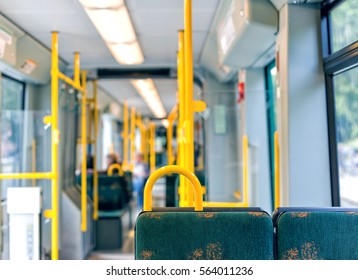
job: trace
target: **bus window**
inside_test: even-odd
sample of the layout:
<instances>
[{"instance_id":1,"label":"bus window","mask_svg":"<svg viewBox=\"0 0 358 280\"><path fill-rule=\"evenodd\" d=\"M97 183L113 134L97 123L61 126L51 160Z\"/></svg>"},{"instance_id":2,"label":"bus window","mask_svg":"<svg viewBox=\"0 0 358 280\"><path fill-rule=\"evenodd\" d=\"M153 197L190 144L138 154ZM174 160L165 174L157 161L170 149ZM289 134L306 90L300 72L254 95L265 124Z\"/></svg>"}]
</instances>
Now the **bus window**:
<instances>
[{"instance_id":1,"label":"bus window","mask_svg":"<svg viewBox=\"0 0 358 280\"><path fill-rule=\"evenodd\" d=\"M4 110L19 110L23 109L24 89L24 85L23 83L3 75L2 74L1 81L1 95L0 93L1 109Z\"/></svg>"},{"instance_id":2,"label":"bus window","mask_svg":"<svg viewBox=\"0 0 358 280\"><path fill-rule=\"evenodd\" d=\"M334 85L335 106L336 116L336 129L338 161L340 192L341 206L358 206L358 116L357 112L358 108L358 68L355 68L333 77Z\"/></svg>"},{"instance_id":3,"label":"bus window","mask_svg":"<svg viewBox=\"0 0 358 280\"><path fill-rule=\"evenodd\" d=\"M330 16L332 32L332 52L338 51L354 42L358 40L358 29L356 28L358 24L358 1L354 0L346 0L337 6L331 11Z\"/></svg>"}]
</instances>

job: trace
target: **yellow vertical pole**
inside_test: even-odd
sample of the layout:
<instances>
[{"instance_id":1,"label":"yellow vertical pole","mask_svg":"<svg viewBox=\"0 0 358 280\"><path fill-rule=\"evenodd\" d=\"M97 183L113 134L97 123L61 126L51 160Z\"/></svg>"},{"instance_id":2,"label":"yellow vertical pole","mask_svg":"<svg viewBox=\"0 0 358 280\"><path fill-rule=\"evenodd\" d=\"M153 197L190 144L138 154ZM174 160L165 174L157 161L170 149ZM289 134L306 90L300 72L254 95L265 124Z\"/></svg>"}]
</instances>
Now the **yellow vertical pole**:
<instances>
[{"instance_id":1,"label":"yellow vertical pole","mask_svg":"<svg viewBox=\"0 0 358 280\"><path fill-rule=\"evenodd\" d=\"M172 141L173 133L173 122L172 120L168 120L167 137L167 155L168 165L172 165L173 163Z\"/></svg>"},{"instance_id":2,"label":"yellow vertical pole","mask_svg":"<svg viewBox=\"0 0 358 280\"><path fill-rule=\"evenodd\" d=\"M193 59L192 36L192 0L185 0L184 7L185 14L184 29L185 30L184 37L184 46L185 68L185 101L186 99L185 108L185 136L187 141L185 155L187 159L187 167L190 171L194 172L194 121L193 98ZM188 206L193 206L194 200L194 193L192 188L189 185L187 189L188 197Z\"/></svg>"},{"instance_id":3,"label":"yellow vertical pole","mask_svg":"<svg viewBox=\"0 0 358 280\"><path fill-rule=\"evenodd\" d=\"M126 170L128 163L128 125L129 120L128 113L128 106L126 101L124 104L124 122L123 141L123 166Z\"/></svg>"},{"instance_id":4,"label":"yellow vertical pole","mask_svg":"<svg viewBox=\"0 0 358 280\"><path fill-rule=\"evenodd\" d=\"M82 213L81 229L83 232L87 232L87 122L86 120L87 116L87 112L86 107L87 109L86 76L86 71L82 71L82 86L84 89L82 96L81 113L81 121L82 155L82 168L81 187L82 185L81 192L81 215Z\"/></svg>"},{"instance_id":5,"label":"yellow vertical pole","mask_svg":"<svg viewBox=\"0 0 358 280\"><path fill-rule=\"evenodd\" d=\"M143 130L144 147L144 160L147 164L148 163L149 157L148 145L149 141L149 132L148 130L144 125Z\"/></svg>"},{"instance_id":6,"label":"yellow vertical pole","mask_svg":"<svg viewBox=\"0 0 358 280\"><path fill-rule=\"evenodd\" d=\"M93 83L93 87L94 109L94 136L93 147L94 151L93 160L93 197L94 209L93 218L94 220L98 220L98 180L97 159L97 147L98 127L98 117L97 98L97 94L98 84L96 79Z\"/></svg>"},{"instance_id":7,"label":"yellow vertical pole","mask_svg":"<svg viewBox=\"0 0 358 280\"><path fill-rule=\"evenodd\" d=\"M138 112L138 126L140 130L141 140L141 142L140 151L143 156L145 152L145 140L144 129L143 127L141 115Z\"/></svg>"},{"instance_id":8,"label":"yellow vertical pole","mask_svg":"<svg viewBox=\"0 0 358 280\"><path fill-rule=\"evenodd\" d=\"M92 138L93 134L92 127L94 124L94 110L92 105L91 102L88 102L88 98L87 97L88 111L88 121L87 125L88 129L88 144L93 144L93 140Z\"/></svg>"},{"instance_id":9,"label":"yellow vertical pole","mask_svg":"<svg viewBox=\"0 0 358 280\"><path fill-rule=\"evenodd\" d=\"M156 159L155 148L155 125L154 123L150 123L150 169L151 175L155 170Z\"/></svg>"},{"instance_id":10,"label":"yellow vertical pole","mask_svg":"<svg viewBox=\"0 0 358 280\"><path fill-rule=\"evenodd\" d=\"M247 207L248 205L248 139L247 135L244 135L243 138L243 194L243 201L244 207Z\"/></svg>"},{"instance_id":11,"label":"yellow vertical pole","mask_svg":"<svg viewBox=\"0 0 358 280\"><path fill-rule=\"evenodd\" d=\"M178 104L176 104L170 113L167 120L168 121L167 134L167 152L168 164L171 165L172 165L174 161L173 150L172 142L173 138L173 126L176 119L178 115Z\"/></svg>"},{"instance_id":12,"label":"yellow vertical pole","mask_svg":"<svg viewBox=\"0 0 358 280\"><path fill-rule=\"evenodd\" d=\"M134 166L135 148L135 131L136 115L135 108L131 108L131 129L130 133L131 133L130 137L131 143L131 154L130 152L131 158L130 157L131 164L131 171L133 171Z\"/></svg>"},{"instance_id":13,"label":"yellow vertical pole","mask_svg":"<svg viewBox=\"0 0 358 280\"><path fill-rule=\"evenodd\" d=\"M74 55L74 83L79 86L80 86L80 57L79 52L75 52Z\"/></svg>"},{"instance_id":14,"label":"yellow vertical pole","mask_svg":"<svg viewBox=\"0 0 358 280\"><path fill-rule=\"evenodd\" d=\"M186 157L185 153L186 149L184 141L184 134L183 136L184 131L185 113L186 106L185 105L186 101L185 78L185 57L184 52L185 54L184 43L184 31L180 29L179 34L179 40L178 63L178 77L179 99L179 107L178 130L177 136L178 140L178 154L179 162L180 166L186 168ZM179 200L179 206L184 207L182 206L187 206L187 189L192 186L187 186L187 182L184 176L180 175Z\"/></svg>"},{"instance_id":15,"label":"yellow vertical pole","mask_svg":"<svg viewBox=\"0 0 358 280\"><path fill-rule=\"evenodd\" d=\"M32 141L32 172L35 173L36 173L36 141L34 138ZM32 182L32 186L36 186L36 179L33 179Z\"/></svg>"},{"instance_id":16,"label":"yellow vertical pole","mask_svg":"<svg viewBox=\"0 0 358 280\"><path fill-rule=\"evenodd\" d=\"M59 141L58 118L58 75L59 71L58 64L58 32L52 32L52 44L51 67L51 114L52 112L51 121L52 126L51 149L51 167L53 175L51 182L52 186L52 205L51 216L52 220L51 225L51 256L52 260L58 260L58 198L59 194L58 185L58 147Z\"/></svg>"},{"instance_id":17,"label":"yellow vertical pole","mask_svg":"<svg viewBox=\"0 0 358 280\"><path fill-rule=\"evenodd\" d=\"M275 188L274 195L274 202L275 208L281 207L280 206L280 166L279 147L279 138L278 131L275 131L274 136L274 182L274 190Z\"/></svg>"}]
</instances>

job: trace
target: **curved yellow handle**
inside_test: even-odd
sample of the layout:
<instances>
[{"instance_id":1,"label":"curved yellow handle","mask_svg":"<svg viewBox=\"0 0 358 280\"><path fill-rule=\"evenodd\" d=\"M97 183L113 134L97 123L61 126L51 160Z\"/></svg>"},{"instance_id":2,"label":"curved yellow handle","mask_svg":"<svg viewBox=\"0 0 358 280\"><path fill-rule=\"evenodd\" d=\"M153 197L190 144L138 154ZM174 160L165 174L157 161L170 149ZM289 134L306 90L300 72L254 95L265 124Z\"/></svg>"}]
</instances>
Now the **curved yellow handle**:
<instances>
[{"instance_id":1,"label":"curved yellow handle","mask_svg":"<svg viewBox=\"0 0 358 280\"><path fill-rule=\"evenodd\" d=\"M123 170L121 165L117 163L113 163L115 164L111 164L108 169L107 174L108 176L112 176L113 174L113 170L116 169L117 169L120 176L123 176Z\"/></svg>"},{"instance_id":2,"label":"curved yellow handle","mask_svg":"<svg viewBox=\"0 0 358 280\"><path fill-rule=\"evenodd\" d=\"M188 178L191 182L194 188L195 196L195 211L203 211L202 189L199 181L197 177L189 170L179 166L173 165L167 165L169 166L162 167L155 171L149 178L146 183L144 190L144 204L143 211L152 211L152 195L151 195L154 184L158 179L164 175L172 173L177 173L182 175Z\"/></svg>"}]
</instances>

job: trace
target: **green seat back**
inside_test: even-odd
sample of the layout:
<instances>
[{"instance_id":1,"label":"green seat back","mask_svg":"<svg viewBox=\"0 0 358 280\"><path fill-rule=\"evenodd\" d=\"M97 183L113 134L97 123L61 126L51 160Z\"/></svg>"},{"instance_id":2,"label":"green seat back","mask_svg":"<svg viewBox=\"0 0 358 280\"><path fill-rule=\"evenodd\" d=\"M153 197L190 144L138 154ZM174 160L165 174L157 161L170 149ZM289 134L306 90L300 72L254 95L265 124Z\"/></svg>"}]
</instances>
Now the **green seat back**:
<instances>
[{"instance_id":1,"label":"green seat back","mask_svg":"<svg viewBox=\"0 0 358 280\"><path fill-rule=\"evenodd\" d=\"M181 212L178 208L169 212L142 212L137 219L135 238L135 258L141 260L234 260L238 259L267 260L273 259L273 227L271 218L267 213L263 212Z\"/></svg>"},{"instance_id":2,"label":"green seat back","mask_svg":"<svg viewBox=\"0 0 358 280\"><path fill-rule=\"evenodd\" d=\"M283 212L277 219L277 253L278 259L284 260L288 259L297 260L307 260L311 259L324 260L358 260L358 212L317 212Z\"/></svg>"}]
</instances>

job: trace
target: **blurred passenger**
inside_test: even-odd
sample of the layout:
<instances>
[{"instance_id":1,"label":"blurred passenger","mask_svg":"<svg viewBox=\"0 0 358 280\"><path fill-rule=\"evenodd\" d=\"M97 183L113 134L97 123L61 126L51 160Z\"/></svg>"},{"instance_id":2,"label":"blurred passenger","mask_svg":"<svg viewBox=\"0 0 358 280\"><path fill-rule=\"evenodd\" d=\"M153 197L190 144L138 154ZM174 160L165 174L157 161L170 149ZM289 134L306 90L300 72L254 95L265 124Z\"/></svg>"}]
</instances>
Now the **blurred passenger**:
<instances>
[{"instance_id":1,"label":"blurred passenger","mask_svg":"<svg viewBox=\"0 0 358 280\"><path fill-rule=\"evenodd\" d=\"M121 164L118 157L115 153L110 153L112 154L108 154L107 157L107 169L113 164Z\"/></svg>"},{"instance_id":2,"label":"blurred passenger","mask_svg":"<svg viewBox=\"0 0 358 280\"><path fill-rule=\"evenodd\" d=\"M1 156L4 158L10 158L15 157L17 150L16 140L15 139L13 125L9 120L5 120L2 125L1 132L1 143L0 141L1 149Z\"/></svg>"},{"instance_id":3,"label":"blurred passenger","mask_svg":"<svg viewBox=\"0 0 358 280\"><path fill-rule=\"evenodd\" d=\"M137 196L137 208L142 210L143 206L144 186L149 176L149 170L148 165L144 162L144 158L143 154L139 153L137 153L135 157L135 161L133 171L133 184L134 190Z\"/></svg>"},{"instance_id":4,"label":"blurred passenger","mask_svg":"<svg viewBox=\"0 0 358 280\"><path fill-rule=\"evenodd\" d=\"M94 165L94 159L92 155L88 154L87 157L87 172L89 173L93 173Z\"/></svg>"}]
</instances>

